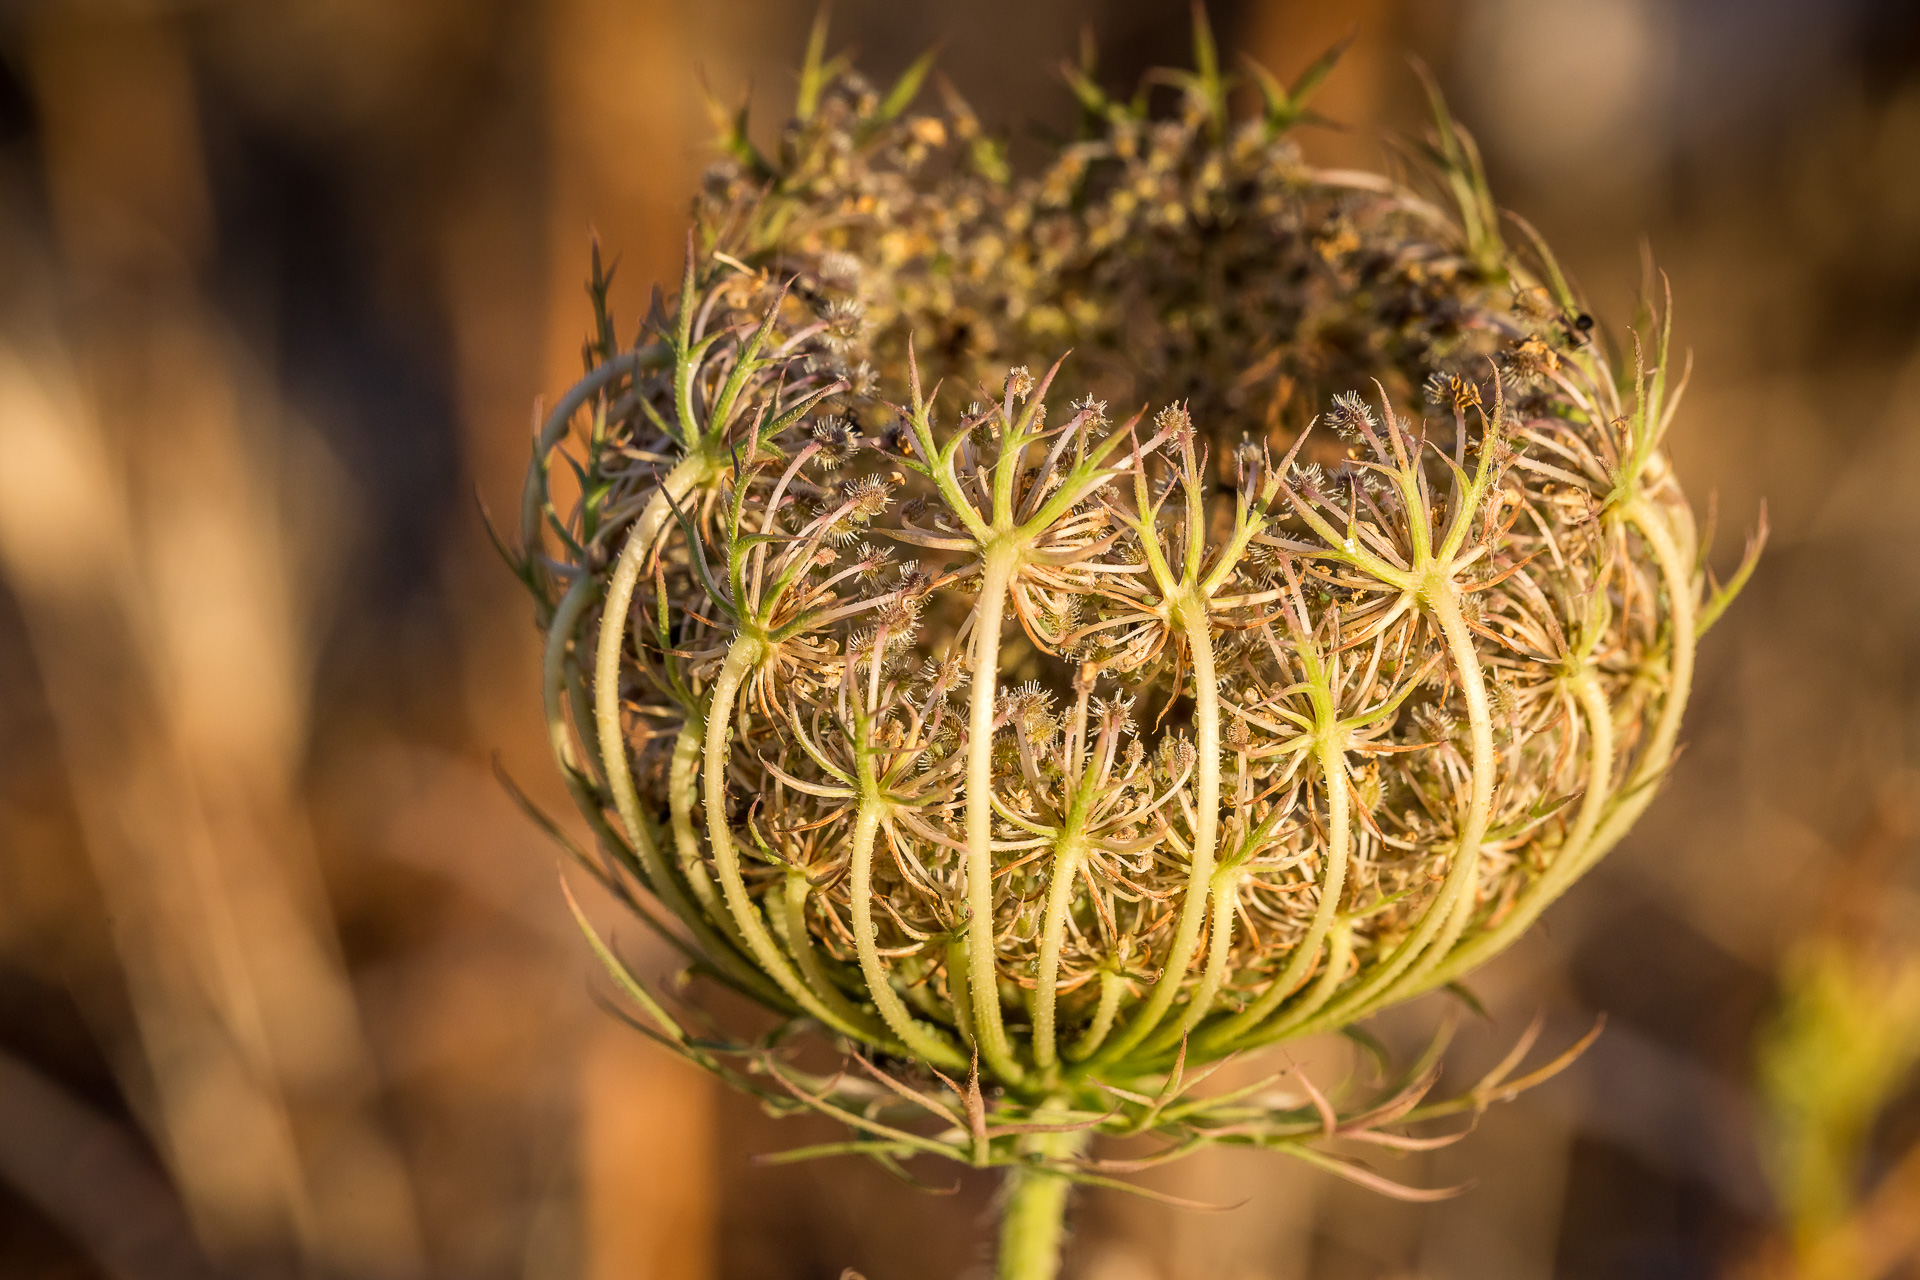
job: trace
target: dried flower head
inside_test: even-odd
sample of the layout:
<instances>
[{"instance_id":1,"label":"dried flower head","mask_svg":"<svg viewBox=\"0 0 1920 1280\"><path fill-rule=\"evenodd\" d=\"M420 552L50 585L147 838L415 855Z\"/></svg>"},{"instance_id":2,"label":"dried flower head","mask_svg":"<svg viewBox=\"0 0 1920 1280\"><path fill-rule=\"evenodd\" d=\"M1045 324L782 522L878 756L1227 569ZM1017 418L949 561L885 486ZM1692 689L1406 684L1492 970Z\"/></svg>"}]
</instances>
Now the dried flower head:
<instances>
[{"instance_id":1,"label":"dried flower head","mask_svg":"<svg viewBox=\"0 0 1920 1280\"><path fill-rule=\"evenodd\" d=\"M1177 1101L1203 1063L1353 1021L1459 978L1513 939L1632 825L1672 759L1699 636L1732 596L1700 576L1694 521L1660 446L1676 406L1664 318L1626 379L1554 319L1579 312L1550 259L1504 246L1469 145L1442 113L1440 187L1463 194L1453 226L1411 189L1307 167L1287 137L1305 90L1268 84L1263 115L1235 125L1212 73L1180 74L1185 107L1166 121L1105 103L1101 130L1020 179L957 98L942 117L906 117L913 86L884 97L813 58L782 151L706 188L680 294L629 352L609 352L551 415L527 488L521 564L548 631L547 708L570 785L605 846L608 884L664 903L715 976L850 1046L859 1080L816 1081L770 1050L739 1047L756 1072L696 1040L622 970L622 980L684 1053L763 1096L836 1114L876 1158L929 1154L1014 1167L1016 1179L1103 1178L1089 1134L1159 1131L1178 1147L1239 1140L1304 1152L1345 1124L1319 1095ZM1473 1109L1493 1094L1420 1107L1426 1080L1353 1108L1370 1130ZM555 507L545 477L562 455L586 478L571 510ZM1161 407L1110 422L1106 406L1138 386ZM585 405L606 405L605 425L576 436L569 424ZM1313 1151L1321 1164L1388 1188L1362 1164ZM879 395L837 374L853 361L874 369ZM880 447L861 449L860 421L887 424ZM892 546L911 550L912 571L884 572ZM1556 308L1518 304L1547 288Z\"/></svg>"}]
</instances>

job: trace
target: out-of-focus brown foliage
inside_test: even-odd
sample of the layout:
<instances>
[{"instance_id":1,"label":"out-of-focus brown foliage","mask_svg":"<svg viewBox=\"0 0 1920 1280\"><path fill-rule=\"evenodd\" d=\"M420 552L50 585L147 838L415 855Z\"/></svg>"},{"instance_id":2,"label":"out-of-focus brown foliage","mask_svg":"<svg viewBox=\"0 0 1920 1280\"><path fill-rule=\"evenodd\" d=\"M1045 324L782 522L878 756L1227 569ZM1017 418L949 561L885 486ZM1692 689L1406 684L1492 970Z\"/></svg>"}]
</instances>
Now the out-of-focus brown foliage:
<instances>
[{"instance_id":1,"label":"out-of-focus brown foliage","mask_svg":"<svg viewBox=\"0 0 1920 1280\"><path fill-rule=\"evenodd\" d=\"M726 99L748 91L764 137L777 125L813 6L765 0L289 0L285 3L37 0L0 17L0 1077L0 1272L30 1277L471 1276L962 1276L987 1186L929 1198L860 1167L755 1168L745 1155L801 1141L687 1073L598 1008L542 842L490 776L494 761L557 812L535 700L536 639L470 501L513 506L533 396L578 371L589 233L620 258L614 305L631 323L678 260L683 213L707 156L701 77ZM1477 1187L1444 1207L1395 1206L1282 1164L1213 1156L1162 1176L1160 1190L1245 1207L1200 1217L1097 1193L1077 1210L1088 1279L1802 1274L1779 1083L1797 1011L1886 1001L1874 986L1920 947L1911 827L1874 817L1912 809L1920 615L1920 25L1891 0L1724 5L1702 0L1360 0L1348 6L1244 0L1211 7L1222 41L1289 75L1357 23L1358 37L1318 105L1357 127L1309 141L1328 163L1378 164L1381 130L1419 131L1418 90L1400 52L1429 61L1488 155L1498 196L1539 224L1616 329L1632 316L1644 231L1672 282L1697 375L1672 443L1697 500L1718 490L1724 557L1763 495L1776 539L1744 602L1709 638L1684 754L1664 795L1620 853L1475 988L1500 1023L1613 1021L1576 1077L1488 1117L1470 1141L1398 1174ZM842 0L834 27L883 78L944 36L943 68L994 127L1071 129L1071 103L1047 71L1092 23L1110 89L1183 52L1187 15L1177 3L902 5ZM1890 1259L1909 1205L1917 1082L1897 1066L1872 1083L1842 1204ZM1872 963L1808 961L1836 935L1827 887L1845 865L1870 878ZM1814 970L1855 983L1824 1006L1807 1003ZM1398 1044L1434 1015L1417 1007L1378 1029ZM671 961L621 932L637 964L663 974ZM1857 1052L1839 1020L1828 1067Z\"/></svg>"}]
</instances>

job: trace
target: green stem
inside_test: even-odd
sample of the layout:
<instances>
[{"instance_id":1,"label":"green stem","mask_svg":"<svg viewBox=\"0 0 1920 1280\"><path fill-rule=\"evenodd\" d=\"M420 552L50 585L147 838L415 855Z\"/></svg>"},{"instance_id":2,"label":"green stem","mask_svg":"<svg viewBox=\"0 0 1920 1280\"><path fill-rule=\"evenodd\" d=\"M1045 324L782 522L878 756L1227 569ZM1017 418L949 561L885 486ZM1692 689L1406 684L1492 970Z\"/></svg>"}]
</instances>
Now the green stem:
<instances>
[{"instance_id":1,"label":"green stem","mask_svg":"<svg viewBox=\"0 0 1920 1280\"><path fill-rule=\"evenodd\" d=\"M1612 710L1600 682L1591 669L1582 669L1572 682L1575 697L1586 721L1590 740L1589 769L1586 791L1573 828L1567 839L1563 857L1555 861L1567 863L1567 871L1562 873L1569 881L1588 867L1585 850L1598 824L1606 803L1611 797L1613 752L1614 748ZM1561 883L1554 890L1555 894L1566 885Z\"/></svg>"},{"instance_id":2,"label":"green stem","mask_svg":"<svg viewBox=\"0 0 1920 1280\"><path fill-rule=\"evenodd\" d=\"M1654 797L1654 781L1669 764L1690 690L1697 638L1697 600L1688 562L1660 511L1638 498L1625 509L1625 518L1639 530L1653 552L1669 597L1672 638L1666 698L1644 754L1618 796L1612 794L1613 725L1604 691L1590 671L1583 671L1574 686L1592 735L1592 759L1587 793L1576 826L1559 858L1497 930L1482 935L1458 950L1423 980L1423 989L1442 984L1505 947L1554 900L1617 843Z\"/></svg>"},{"instance_id":3,"label":"green stem","mask_svg":"<svg viewBox=\"0 0 1920 1280\"><path fill-rule=\"evenodd\" d=\"M1042 943L1036 975L1033 1044L1036 1064L1043 1069L1053 1067L1058 1061L1057 1035L1058 977L1066 930L1066 924L1085 851L1078 839L1068 838L1056 843L1042 931Z\"/></svg>"},{"instance_id":4,"label":"green stem","mask_svg":"<svg viewBox=\"0 0 1920 1280\"><path fill-rule=\"evenodd\" d=\"M1346 1025L1421 988L1422 979L1451 949L1469 917L1476 897L1481 846L1490 817L1495 766L1490 702L1482 669L1453 584L1444 580L1435 584L1427 599L1454 661L1469 715L1472 742L1470 788L1449 870L1438 895L1421 917L1410 936L1365 981L1295 1031Z\"/></svg>"},{"instance_id":5,"label":"green stem","mask_svg":"<svg viewBox=\"0 0 1920 1280\"><path fill-rule=\"evenodd\" d=\"M1001 631L1006 597L1019 549L1007 541L992 547L984 561L974 622L965 806L968 925L967 930L967 967L979 1048L990 1069L1007 1083L1017 1083L1024 1074L1015 1061L1003 1023L997 971L991 838L992 745Z\"/></svg>"},{"instance_id":6,"label":"green stem","mask_svg":"<svg viewBox=\"0 0 1920 1280\"><path fill-rule=\"evenodd\" d=\"M713 685L707 713L702 777L710 849L727 907L758 965L803 1010L838 1032L897 1053L902 1050L897 1041L851 1007L837 991L811 989L781 953L745 884L738 850L727 820L726 764L734 705L742 680L762 655L763 642L745 635L732 643Z\"/></svg>"},{"instance_id":7,"label":"green stem","mask_svg":"<svg viewBox=\"0 0 1920 1280\"><path fill-rule=\"evenodd\" d=\"M1345 745L1348 734L1339 726L1324 671L1317 661L1310 661L1308 673L1316 709L1315 756L1320 769L1328 808L1328 847L1321 873L1318 904L1308 928L1278 980L1245 1010L1198 1037L1200 1046L1211 1052L1259 1031L1280 1032L1301 1014L1297 1009L1272 1028L1262 1026L1273 1012L1306 981L1335 922L1351 853L1351 798L1348 785Z\"/></svg>"},{"instance_id":8,"label":"green stem","mask_svg":"<svg viewBox=\"0 0 1920 1280\"><path fill-rule=\"evenodd\" d=\"M805 872L790 866L786 872L783 940L794 957L807 984L818 991L840 990L822 963L808 926L806 912L813 888ZM782 917L775 915L770 905L769 913L778 923Z\"/></svg>"},{"instance_id":9,"label":"green stem","mask_svg":"<svg viewBox=\"0 0 1920 1280\"><path fill-rule=\"evenodd\" d=\"M739 958L739 952L707 923L707 917L692 904L662 857L634 786L620 712L619 683L629 615L639 575L670 510L667 493L679 499L707 477L706 463L695 455L674 468L630 532L607 587L602 609L593 680L595 725L605 777L623 829L646 874L649 888L687 925L702 947L730 976L764 998L786 1004L777 987ZM550 644L547 660L551 673L559 654Z\"/></svg>"},{"instance_id":10,"label":"green stem","mask_svg":"<svg viewBox=\"0 0 1920 1280\"><path fill-rule=\"evenodd\" d=\"M621 722L619 691L622 652L625 642L628 616L638 578L671 511L696 486L712 478L712 463L702 454L690 454L671 470L630 531L607 588L596 655L594 679L595 721L607 782L623 825L637 848L645 842L637 793L633 784L624 730Z\"/></svg>"},{"instance_id":11,"label":"green stem","mask_svg":"<svg viewBox=\"0 0 1920 1280\"><path fill-rule=\"evenodd\" d=\"M1006 1176L995 1280L1054 1280L1058 1276L1065 1231L1065 1215L1072 1184L1068 1178L1032 1163L1012 1166ZM1023 1152L1035 1161L1070 1159L1082 1150L1086 1141L1085 1130L1065 1133L1034 1135L1023 1142ZM1047 1107L1036 1112L1036 1119L1043 1120Z\"/></svg>"},{"instance_id":12,"label":"green stem","mask_svg":"<svg viewBox=\"0 0 1920 1280\"><path fill-rule=\"evenodd\" d=\"M1076 1062L1085 1060L1098 1050L1110 1031L1126 988L1126 981L1116 969L1105 969L1099 975L1099 994L1094 1017L1079 1041L1068 1049L1068 1056Z\"/></svg>"},{"instance_id":13,"label":"green stem","mask_svg":"<svg viewBox=\"0 0 1920 1280\"><path fill-rule=\"evenodd\" d=\"M1658 562L1669 598L1672 637L1669 686L1661 713L1633 780L1635 785L1646 783L1667 767L1676 741L1682 714L1690 694L1696 639L1696 596L1688 557L1677 544L1663 515L1642 497L1627 505L1626 518L1639 530Z\"/></svg>"},{"instance_id":14,"label":"green stem","mask_svg":"<svg viewBox=\"0 0 1920 1280\"><path fill-rule=\"evenodd\" d=\"M522 527L523 554L531 561L539 544L542 512L547 500L548 457L559 444L570 424L574 414L611 382L638 371L646 358L639 350L619 353L583 377L561 397L544 422L535 449L535 465L530 469L523 486L521 521Z\"/></svg>"},{"instance_id":15,"label":"green stem","mask_svg":"<svg viewBox=\"0 0 1920 1280\"><path fill-rule=\"evenodd\" d=\"M1402 983L1403 989L1419 990L1421 977L1444 958L1461 935L1476 904L1481 847L1491 816L1496 767L1491 708L1484 675L1472 636L1460 608L1457 592L1437 592L1433 610L1459 670L1469 717L1472 752L1469 806L1454 855L1461 884L1438 937L1413 966Z\"/></svg>"},{"instance_id":16,"label":"green stem","mask_svg":"<svg viewBox=\"0 0 1920 1280\"><path fill-rule=\"evenodd\" d=\"M679 889L668 881L662 889L653 888L665 869L650 828L642 833L649 837L638 849L609 824L601 799L593 793L591 776L580 766L561 699L571 703L574 729L579 733L585 760L597 760L598 749L591 711L580 697L578 664L572 651L582 647L577 631L601 586L597 580L584 574L570 587L553 614L543 655L543 705L548 724L550 744L570 796L604 848L636 874L644 886L685 919L674 903Z\"/></svg>"},{"instance_id":17,"label":"green stem","mask_svg":"<svg viewBox=\"0 0 1920 1280\"><path fill-rule=\"evenodd\" d=\"M1497 927L1480 933L1456 949L1423 979L1422 990L1445 984L1507 947L1588 868L1607 845L1594 839L1603 812L1613 797L1611 788L1613 747L1612 713L1603 688L1591 671L1583 669L1571 682L1588 727L1590 744L1588 780L1580 811L1555 860L1529 888Z\"/></svg>"},{"instance_id":18,"label":"green stem","mask_svg":"<svg viewBox=\"0 0 1920 1280\"><path fill-rule=\"evenodd\" d=\"M1085 663L1075 678L1076 704L1066 735L1064 778L1067 787L1065 817L1054 838L1048 888L1032 1004L1032 1047L1035 1064L1045 1073L1058 1067L1059 1055L1057 1030L1059 970L1068 917L1086 848L1081 837L1093 793L1088 785L1087 733L1089 705L1093 682Z\"/></svg>"},{"instance_id":19,"label":"green stem","mask_svg":"<svg viewBox=\"0 0 1920 1280\"><path fill-rule=\"evenodd\" d=\"M971 1047L975 1042L970 986L966 976L968 960L966 936L964 932L951 937L946 944L944 958L947 992L953 1015L953 1023L963 1042Z\"/></svg>"},{"instance_id":20,"label":"green stem","mask_svg":"<svg viewBox=\"0 0 1920 1280\"><path fill-rule=\"evenodd\" d=\"M1104 1063L1119 1058L1138 1046L1158 1025L1175 1000L1191 966L1211 890L1219 820L1221 736L1217 679L1207 604L1196 592L1179 606L1178 618L1190 649L1195 706L1196 765L1194 838L1185 897L1165 970L1155 984L1144 1007L1099 1056ZM1208 1009L1197 1001L1181 1025L1183 1030L1197 1022Z\"/></svg>"},{"instance_id":21,"label":"green stem","mask_svg":"<svg viewBox=\"0 0 1920 1280\"><path fill-rule=\"evenodd\" d=\"M890 1030L922 1061L951 1070L966 1070L969 1059L937 1031L914 1018L893 986L887 967L878 950L878 933L874 920L873 862L880 803L871 796L862 798L857 810L850 858L851 868L850 901L853 931L860 968L871 998ZM862 788L872 785L870 758L862 752Z\"/></svg>"},{"instance_id":22,"label":"green stem","mask_svg":"<svg viewBox=\"0 0 1920 1280\"><path fill-rule=\"evenodd\" d=\"M1168 1047L1184 1038L1209 1010L1223 980L1230 955L1234 917L1240 884L1245 874L1237 867L1228 867L1216 872L1211 891L1213 906L1207 958L1200 981L1191 998L1188 1011L1177 1027L1178 1036L1163 1030L1154 1047Z\"/></svg>"},{"instance_id":23,"label":"green stem","mask_svg":"<svg viewBox=\"0 0 1920 1280\"><path fill-rule=\"evenodd\" d=\"M718 893L700 855L699 838L695 824L694 807L698 797L698 778L705 724L698 715L689 714L677 735L669 767L669 793L670 825L673 836L677 863L690 891L709 916L723 925L744 952L745 944L727 918Z\"/></svg>"},{"instance_id":24,"label":"green stem","mask_svg":"<svg viewBox=\"0 0 1920 1280\"><path fill-rule=\"evenodd\" d=\"M574 754L562 701L565 691L567 654L582 616L591 605L598 590L598 582L584 572L570 587L557 607L551 620L543 654L543 706L548 726L551 747L569 787L581 808L596 807L588 796Z\"/></svg>"}]
</instances>

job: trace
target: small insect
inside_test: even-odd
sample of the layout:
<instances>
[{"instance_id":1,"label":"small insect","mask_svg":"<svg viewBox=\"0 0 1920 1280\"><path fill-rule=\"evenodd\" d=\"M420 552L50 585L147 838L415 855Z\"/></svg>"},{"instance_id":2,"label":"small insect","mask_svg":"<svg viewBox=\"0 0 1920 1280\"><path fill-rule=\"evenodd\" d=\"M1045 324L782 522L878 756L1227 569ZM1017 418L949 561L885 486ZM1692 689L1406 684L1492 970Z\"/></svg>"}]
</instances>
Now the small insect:
<instances>
[{"instance_id":1,"label":"small insect","mask_svg":"<svg viewBox=\"0 0 1920 1280\"><path fill-rule=\"evenodd\" d=\"M1590 313L1582 312L1562 312L1559 321L1568 345L1581 346L1591 341L1591 335L1596 325L1594 317Z\"/></svg>"}]
</instances>

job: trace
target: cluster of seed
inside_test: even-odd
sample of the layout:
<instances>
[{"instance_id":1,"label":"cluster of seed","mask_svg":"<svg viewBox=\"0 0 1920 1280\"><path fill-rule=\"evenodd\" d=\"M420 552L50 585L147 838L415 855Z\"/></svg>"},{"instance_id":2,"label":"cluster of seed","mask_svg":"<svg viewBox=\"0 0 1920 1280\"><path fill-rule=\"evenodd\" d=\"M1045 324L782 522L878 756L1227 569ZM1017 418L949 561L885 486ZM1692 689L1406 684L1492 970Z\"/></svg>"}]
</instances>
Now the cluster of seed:
<instances>
[{"instance_id":1,"label":"cluster of seed","mask_svg":"<svg viewBox=\"0 0 1920 1280\"><path fill-rule=\"evenodd\" d=\"M772 177L739 159L711 173L699 210L705 245L659 338L606 383L607 414L576 457L585 481L552 579L558 655L597 649L600 712L572 715L592 758L581 792L602 826L615 810L650 882L740 983L887 1050L952 1068L977 1051L1004 1082L1069 1061L1152 1063L1190 1043L1212 1055L1350 1019L1454 975L1509 937L1625 830L1670 751L1686 683L1674 611L1695 606L1691 517L1657 450L1661 402L1627 403L1587 329L1507 259L1489 262L1411 191L1319 178L1262 122L1230 128L1194 94L1172 121L1114 112L1034 178L1014 182L962 104L934 116L888 116L871 88L843 75L789 131ZM583 587L571 614L557 589L612 580L605 611ZM1041 377L1041 354L1076 351Z\"/></svg>"},{"instance_id":2,"label":"cluster of seed","mask_svg":"<svg viewBox=\"0 0 1920 1280\"><path fill-rule=\"evenodd\" d=\"M714 166L694 212L709 241L804 294L846 326L849 366L899 369L910 333L924 368L970 387L1022 364L1038 367L1065 349L1076 352L1066 385L1116 404L1182 402L1217 437L1281 440L1298 431L1338 392L1380 384L1397 403L1416 403L1432 374L1481 383L1488 359L1518 356L1510 396L1547 390L1534 373L1586 338L1592 320L1567 313L1458 231L1441 209L1406 188L1363 174L1322 174L1306 165L1288 134L1264 117L1228 124L1204 94L1185 93L1173 118L1153 119L1110 105L1038 175L1013 180L970 109L950 92L943 113L882 118L883 96L855 75L831 81L813 112L784 135L782 165L771 175L731 159Z\"/></svg>"}]
</instances>

